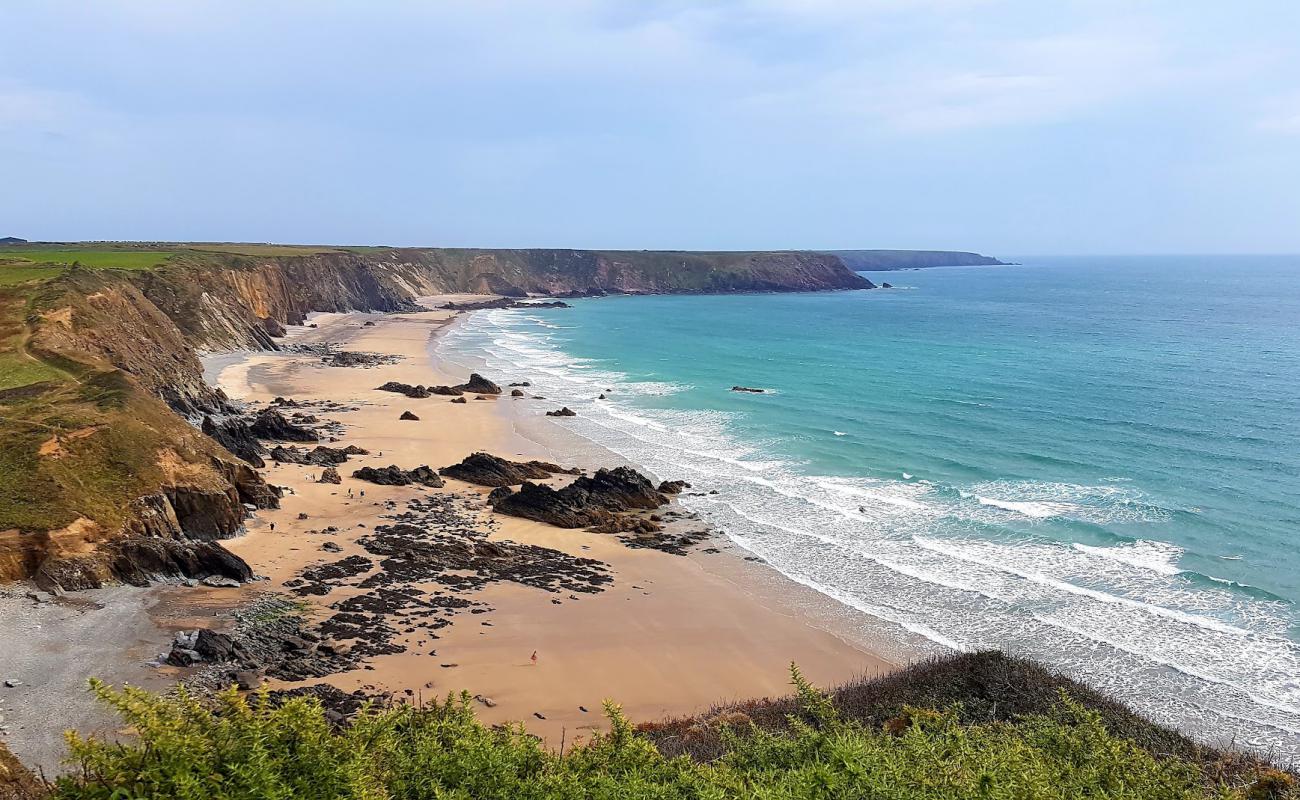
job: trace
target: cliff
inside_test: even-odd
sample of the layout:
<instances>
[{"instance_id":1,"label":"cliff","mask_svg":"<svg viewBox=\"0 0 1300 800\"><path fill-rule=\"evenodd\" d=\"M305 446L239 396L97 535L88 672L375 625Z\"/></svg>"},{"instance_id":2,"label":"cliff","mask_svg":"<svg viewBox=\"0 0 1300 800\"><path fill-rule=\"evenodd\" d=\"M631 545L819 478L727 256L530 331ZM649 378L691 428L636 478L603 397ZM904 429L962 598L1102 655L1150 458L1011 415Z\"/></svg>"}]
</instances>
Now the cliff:
<instances>
[{"instance_id":1,"label":"cliff","mask_svg":"<svg viewBox=\"0 0 1300 800\"><path fill-rule=\"evenodd\" d=\"M415 297L441 293L573 295L668 292L807 291L872 287L831 255L789 252L742 253L621 252L617 251L236 247L244 252L189 246L150 245L48 246L11 252L16 265L37 263L53 277L0 283L0 578L33 578L50 589L81 589L116 581L140 584L159 578L215 576L246 580L248 568L218 544L242 530L247 507L270 508L278 499L254 469L195 428L202 415L230 411L225 395L203 382L199 350L272 349L283 325L301 323L310 311L392 311L416 308ZM64 266L60 260L100 266Z\"/></svg>"},{"instance_id":2,"label":"cliff","mask_svg":"<svg viewBox=\"0 0 1300 800\"><path fill-rule=\"evenodd\" d=\"M826 253L836 256L850 269L856 271L886 271L945 266L989 266L1004 265L998 259L970 252L949 251L893 250L837 250Z\"/></svg>"}]
</instances>

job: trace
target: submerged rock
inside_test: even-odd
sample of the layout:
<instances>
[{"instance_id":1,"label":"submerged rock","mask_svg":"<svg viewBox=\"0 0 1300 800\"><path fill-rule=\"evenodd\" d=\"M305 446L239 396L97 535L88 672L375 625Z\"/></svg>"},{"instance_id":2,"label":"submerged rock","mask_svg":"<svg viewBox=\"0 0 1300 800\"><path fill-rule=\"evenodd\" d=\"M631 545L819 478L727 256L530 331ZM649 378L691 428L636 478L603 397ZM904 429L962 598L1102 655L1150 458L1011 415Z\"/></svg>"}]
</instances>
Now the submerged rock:
<instances>
[{"instance_id":1,"label":"submerged rock","mask_svg":"<svg viewBox=\"0 0 1300 800\"><path fill-rule=\"evenodd\" d=\"M546 416L555 417L571 417L576 416L576 412L573 411L566 406L556 410L546 412Z\"/></svg>"},{"instance_id":2,"label":"submerged rock","mask_svg":"<svg viewBox=\"0 0 1300 800\"><path fill-rule=\"evenodd\" d=\"M687 482L679 480L673 481L664 481L659 484L658 491L664 494L678 494L687 489L691 488L691 484Z\"/></svg>"},{"instance_id":3,"label":"submerged rock","mask_svg":"<svg viewBox=\"0 0 1300 800\"><path fill-rule=\"evenodd\" d=\"M730 391L734 392L757 393L764 393L767 391L761 388L756 388L736 385L731 387Z\"/></svg>"}]
</instances>

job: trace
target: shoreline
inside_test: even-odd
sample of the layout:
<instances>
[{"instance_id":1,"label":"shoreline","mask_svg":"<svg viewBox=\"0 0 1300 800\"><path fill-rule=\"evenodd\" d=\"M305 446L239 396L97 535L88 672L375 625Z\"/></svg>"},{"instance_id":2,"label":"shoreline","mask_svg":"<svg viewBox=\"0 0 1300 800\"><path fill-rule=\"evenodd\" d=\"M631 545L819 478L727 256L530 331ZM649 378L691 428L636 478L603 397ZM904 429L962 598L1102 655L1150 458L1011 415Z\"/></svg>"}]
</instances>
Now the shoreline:
<instances>
[{"instance_id":1,"label":"shoreline","mask_svg":"<svg viewBox=\"0 0 1300 800\"><path fill-rule=\"evenodd\" d=\"M325 677L324 682L346 691L426 697L463 689L483 699L475 708L484 722L522 721L552 746L604 725L598 707L607 698L620 703L633 721L647 722L700 712L722 701L787 695L789 663L794 660L814 682L830 685L891 671L896 665L789 610L831 600L763 565L745 561L740 548L717 533L684 556L626 546L610 535L558 528L495 514L479 517L491 540L545 548L606 564L614 582L599 594L560 596L503 580L458 595L486 608L452 616L434 634L405 628L399 642L406 652L376 655L364 667ZM330 342L348 349L402 356L400 363L364 369L325 368L302 354L253 353L242 359L223 356L218 384L234 399L266 401L278 396L346 403L358 410L334 416L348 427L341 444L359 444L376 454L352 459L339 470L346 476L358 465L446 466L479 449L508 458L553 460L553 450L520 434L516 422L524 407L540 418L545 402L507 396L455 405L440 397L417 400L372 390L386 380L420 383L460 382L465 375L431 344L455 315L434 311L411 314L314 314L315 328L294 328L289 343ZM291 488L280 510L259 512L246 536L224 543L269 580L239 590L207 590L246 598L280 588L313 564L365 553L356 542L375 526L383 503L409 501L419 490L376 486L347 478L339 488L309 482L313 468L282 465L266 469L268 479ZM325 524L339 528L337 555L322 559L305 530ZM488 490L450 480L439 493L461 496L470 509ZM307 597L317 620L329 614L328 605L357 592L341 586L324 597ZM589 456L577 464L586 469L627 463L591 442ZM416 423L396 420L403 409L419 414ZM365 487L367 506L345 492ZM488 375L503 384L527 376ZM305 522L295 518L307 506L316 509ZM768 581L748 581L760 570ZM700 527L685 518L676 525Z\"/></svg>"}]
</instances>

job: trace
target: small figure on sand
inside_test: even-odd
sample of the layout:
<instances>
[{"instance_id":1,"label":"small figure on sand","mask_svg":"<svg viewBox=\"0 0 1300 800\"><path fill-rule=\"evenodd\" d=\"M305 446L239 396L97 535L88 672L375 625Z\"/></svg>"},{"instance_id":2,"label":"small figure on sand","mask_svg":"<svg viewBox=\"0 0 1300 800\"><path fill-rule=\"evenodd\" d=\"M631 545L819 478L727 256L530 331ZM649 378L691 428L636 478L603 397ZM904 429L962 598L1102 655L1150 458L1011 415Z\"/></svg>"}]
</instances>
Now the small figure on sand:
<instances>
[{"instance_id":1,"label":"small figure on sand","mask_svg":"<svg viewBox=\"0 0 1300 800\"><path fill-rule=\"evenodd\" d=\"M529 660L535 665L538 660L538 654L536 650L534 650Z\"/></svg>"},{"instance_id":2,"label":"small figure on sand","mask_svg":"<svg viewBox=\"0 0 1300 800\"><path fill-rule=\"evenodd\" d=\"M270 524L270 529L273 533L275 531L276 525L273 521Z\"/></svg>"}]
</instances>

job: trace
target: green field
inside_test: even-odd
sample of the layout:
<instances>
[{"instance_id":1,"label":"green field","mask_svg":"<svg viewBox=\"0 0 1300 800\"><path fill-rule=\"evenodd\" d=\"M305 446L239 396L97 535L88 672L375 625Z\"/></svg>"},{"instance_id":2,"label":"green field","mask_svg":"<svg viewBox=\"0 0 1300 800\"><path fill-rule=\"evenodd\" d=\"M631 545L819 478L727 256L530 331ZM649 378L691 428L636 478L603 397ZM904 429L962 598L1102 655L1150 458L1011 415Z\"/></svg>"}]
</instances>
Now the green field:
<instances>
[{"instance_id":1,"label":"green field","mask_svg":"<svg viewBox=\"0 0 1300 800\"><path fill-rule=\"evenodd\" d=\"M13 285L34 280L43 280L54 277L60 274L64 268L60 266L34 266L27 262L6 263L0 260L0 286Z\"/></svg>"},{"instance_id":2,"label":"green field","mask_svg":"<svg viewBox=\"0 0 1300 800\"><path fill-rule=\"evenodd\" d=\"M10 269L14 267L29 267L33 264L48 264L69 265L77 262L86 268L140 270L156 268L175 255L175 251L162 251L123 249L95 249L82 247L62 249L50 248L31 248L21 249L5 247L0 249L0 262L8 261L18 263L7 266L0 263L0 269Z\"/></svg>"}]
</instances>

